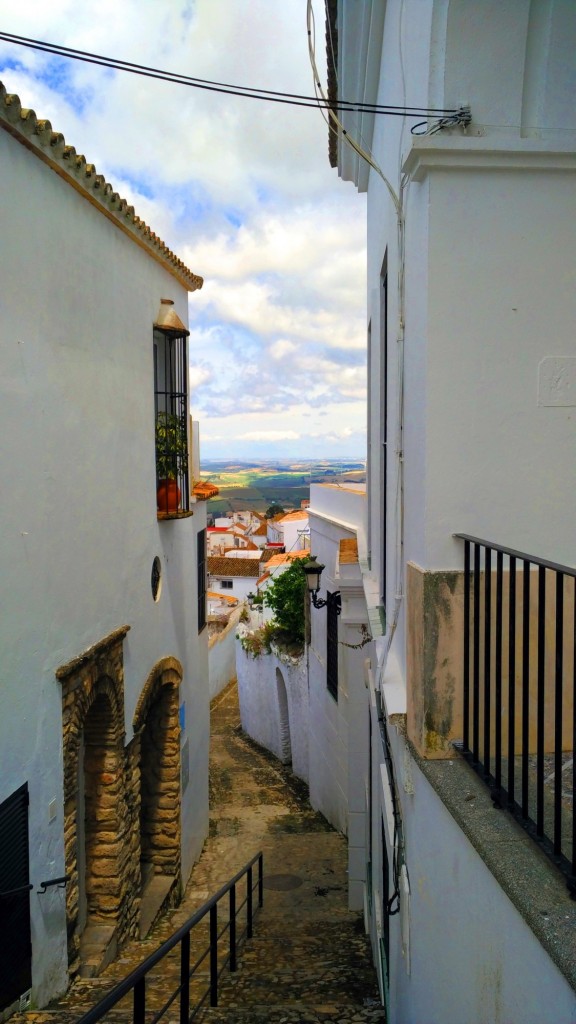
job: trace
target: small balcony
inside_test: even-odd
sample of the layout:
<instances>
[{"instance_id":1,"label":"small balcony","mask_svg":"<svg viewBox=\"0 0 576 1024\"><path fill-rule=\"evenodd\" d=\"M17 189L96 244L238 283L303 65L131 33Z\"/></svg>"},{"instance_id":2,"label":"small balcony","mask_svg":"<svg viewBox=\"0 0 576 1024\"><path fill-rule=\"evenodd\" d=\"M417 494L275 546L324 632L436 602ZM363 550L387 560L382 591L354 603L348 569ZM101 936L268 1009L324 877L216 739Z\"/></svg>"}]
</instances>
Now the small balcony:
<instances>
[{"instance_id":1,"label":"small balcony","mask_svg":"<svg viewBox=\"0 0 576 1024\"><path fill-rule=\"evenodd\" d=\"M574 693L576 686L576 569L466 535L457 535L464 544L462 741L456 746L489 788L494 804L509 811L564 873L572 897L576 896L576 842L573 807L576 772L574 757L576 726Z\"/></svg>"}]
</instances>

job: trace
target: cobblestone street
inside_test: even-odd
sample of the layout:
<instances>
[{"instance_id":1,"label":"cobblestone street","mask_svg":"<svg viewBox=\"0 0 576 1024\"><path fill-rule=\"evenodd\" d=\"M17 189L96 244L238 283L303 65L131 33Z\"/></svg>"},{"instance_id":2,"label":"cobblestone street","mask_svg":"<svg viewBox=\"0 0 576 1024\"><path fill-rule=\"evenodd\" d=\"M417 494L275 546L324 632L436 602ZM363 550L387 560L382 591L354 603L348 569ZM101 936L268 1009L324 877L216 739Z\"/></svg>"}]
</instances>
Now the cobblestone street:
<instances>
[{"instance_id":1,"label":"cobblestone street","mask_svg":"<svg viewBox=\"0 0 576 1024\"><path fill-rule=\"evenodd\" d=\"M14 1018L20 1024L71 1024L177 929L204 902L261 849L264 853L264 906L255 920L254 937L242 947L237 974L224 973L218 1009L204 1011L202 1019L207 1022L273 1022L278 1024L360 1022L384 1023L384 1013L379 1001L377 983L361 915L347 911L346 841L308 804L306 787L272 756L254 746L240 731L236 686L231 686L215 700L212 710L210 833L180 905L164 914L143 942L133 941L121 951L119 959L98 978L78 980L64 999L41 1011L33 1011ZM176 963L155 976L150 1009L157 1009L167 996L168 984L177 972ZM111 1022L129 1021L128 1011L118 1008L105 1019ZM164 1019L174 1024L178 1016L174 1007Z\"/></svg>"}]
</instances>

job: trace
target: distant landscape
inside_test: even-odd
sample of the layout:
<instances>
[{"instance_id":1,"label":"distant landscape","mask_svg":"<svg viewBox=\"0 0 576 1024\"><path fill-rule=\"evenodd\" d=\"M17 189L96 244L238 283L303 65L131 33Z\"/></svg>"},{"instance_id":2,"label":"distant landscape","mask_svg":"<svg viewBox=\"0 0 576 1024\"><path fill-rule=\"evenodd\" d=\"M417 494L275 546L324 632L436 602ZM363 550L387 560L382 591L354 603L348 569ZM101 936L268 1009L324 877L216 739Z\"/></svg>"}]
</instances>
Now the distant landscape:
<instances>
[{"instance_id":1,"label":"distant landscape","mask_svg":"<svg viewBox=\"0 0 576 1024\"><path fill-rule=\"evenodd\" d=\"M286 509L299 508L302 500L310 498L310 483L363 483L366 478L365 462L361 460L324 460L229 462L218 460L203 460L201 472L202 480L209 481L219 487L220 495L208 502L208 515L217 516L249 508L262 513L273 503L279 504Z\"/></svg>"}]
</instances>

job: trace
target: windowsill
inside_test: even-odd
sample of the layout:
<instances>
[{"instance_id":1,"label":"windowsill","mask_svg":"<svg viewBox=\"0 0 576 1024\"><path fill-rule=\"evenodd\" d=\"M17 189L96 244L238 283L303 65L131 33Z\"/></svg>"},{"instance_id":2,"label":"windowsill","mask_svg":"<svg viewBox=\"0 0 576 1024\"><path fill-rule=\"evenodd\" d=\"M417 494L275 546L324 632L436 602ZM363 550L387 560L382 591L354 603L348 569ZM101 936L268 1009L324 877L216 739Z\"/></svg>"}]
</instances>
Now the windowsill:
<instances>
[{"instance_id":1,"label":"windowsill","mask_svg":"<svg viewBox=\"0 0 576 1024\"><path fill-rule=\"evenodd\" d=\"M172 512L165 512L157 511L157 517L158 521L159 521L188 518L193 516L194 512L191 510L179 510Z\"/></svg>"}]
</instances>

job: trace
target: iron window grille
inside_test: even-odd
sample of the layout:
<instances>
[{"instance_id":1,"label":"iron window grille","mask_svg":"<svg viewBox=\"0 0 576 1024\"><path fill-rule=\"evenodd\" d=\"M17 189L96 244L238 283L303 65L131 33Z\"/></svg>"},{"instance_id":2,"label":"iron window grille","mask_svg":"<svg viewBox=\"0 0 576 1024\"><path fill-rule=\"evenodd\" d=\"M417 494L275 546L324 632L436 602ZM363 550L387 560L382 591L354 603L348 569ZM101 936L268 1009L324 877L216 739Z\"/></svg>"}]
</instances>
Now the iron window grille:
<instances>
[{"instance_id":1,"label":"iron window grille","mask_svg":"<svg viewBox=\"0 0 576 1024\"><path fill-rule=\"evenodd\" d=\"M327 637L326 660L326 674L327 688L329 692L336 701L338 700L338 624L339 604L338 595L334 595L328 591L326 604L327 606Z\"/></svg>"},{"instance_id":2,"label":"iron window grille","mask_svg":"<svg viewBox=\"0 0 576 1024\"><path fill-rule=\"evenodd\" d=\"M158 513L160 517L175 517L190 510L188 423L189 419L187 332L155 327L154 332L155 423L156 427L156 469L158 493Z\"/></svg>"}]
</instances>

